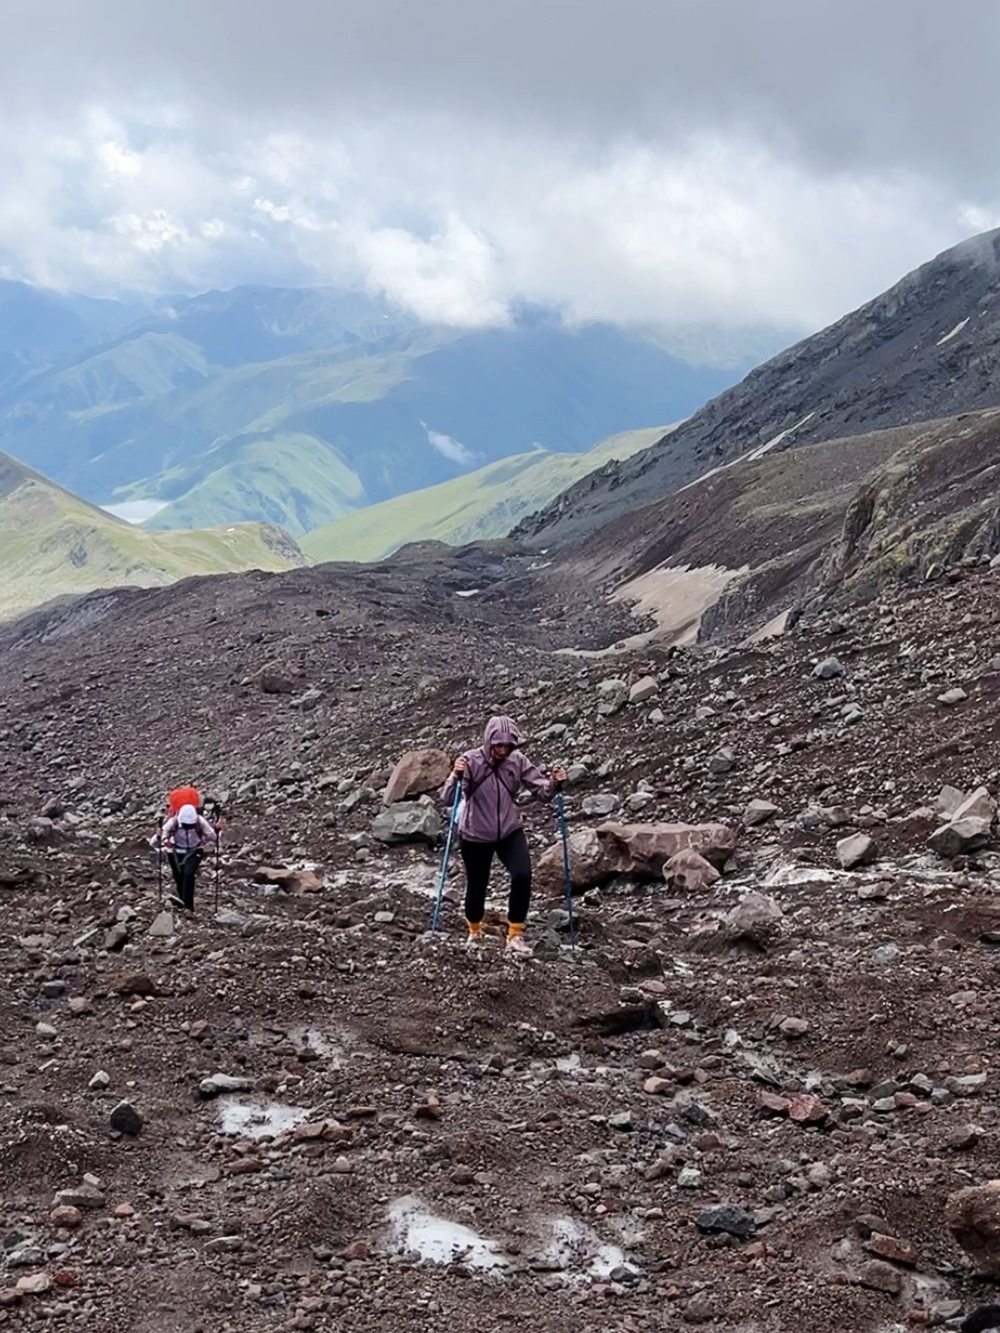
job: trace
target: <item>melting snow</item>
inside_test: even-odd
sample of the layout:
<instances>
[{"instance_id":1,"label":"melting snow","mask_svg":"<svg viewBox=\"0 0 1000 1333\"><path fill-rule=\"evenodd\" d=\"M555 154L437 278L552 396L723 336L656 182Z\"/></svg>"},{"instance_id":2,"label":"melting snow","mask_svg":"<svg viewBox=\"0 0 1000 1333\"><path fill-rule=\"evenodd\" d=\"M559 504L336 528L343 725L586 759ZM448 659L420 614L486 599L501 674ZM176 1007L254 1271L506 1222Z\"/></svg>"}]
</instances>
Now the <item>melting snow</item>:
<instances>
[{"instance_id":1,"label":"melting snow","mask_svg":"<svg viewBox=\"0 0 1000 1333\"><path fill-rule=\"evenodd\" d=\"M224 1134L254 1139L266 1137L275 1137L307 1119L310 1113L308 1109L275 1102L259 1104L228 1101L220 1108L221 1129Z\"/></svg>"},{"instance_id":2,"label":"melting snow","mask_svg":"<svg viewBox=\"0 0 1000 1333\"><path fill-rule=\"evenodd\" d=\"M961 333L970 321L971 317L967 317L961 321L949 332L939 339L936 345L939 347L947 343Z\"/></svg>"},{"instance_id":3,"label":"melting snow","mask_svg":"<svg viewBox=\"0 0 1000 1333\"><path fill-rule=\"evenodd\" d=\"M466 1226L436 1216L426 1211L415 1196L404 1196L393 1203L390 1209L389 1218L397 1248L403 1253L416 1252L424 1262L447 1265L456 1261L475 1268L490 1269L506 1267L509 1262L498 1254L496 1243L483 1238Z\"/></svg>"},{"instance_id":4,"label":"melting snow","mask_svg":"<svg viewBox=\"0 0 1000 1333\"><path fill-rule=\"evenodd\" d=\"M582 1270L582 1276L598 1279L607 1279L615 1269L625 1265L625 1255L619 1247L604 1243L582 1223L573 1219L561 1218L552 1222L550 1242L539 1257L547 1264L555 1264L562 1270L573 1268Z\"/></svg>"}]
</instances>

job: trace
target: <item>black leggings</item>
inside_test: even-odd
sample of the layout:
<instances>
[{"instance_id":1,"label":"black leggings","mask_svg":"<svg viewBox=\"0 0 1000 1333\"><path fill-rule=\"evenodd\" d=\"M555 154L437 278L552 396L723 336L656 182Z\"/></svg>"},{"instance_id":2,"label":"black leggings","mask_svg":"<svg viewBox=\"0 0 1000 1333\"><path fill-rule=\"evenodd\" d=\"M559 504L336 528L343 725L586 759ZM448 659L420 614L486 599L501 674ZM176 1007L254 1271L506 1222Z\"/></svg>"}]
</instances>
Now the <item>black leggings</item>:
<instances>
[{"instance_id":1,"label":"black leggings","mask_svg":"<svg viewBox=\"0 0 1000 1333\"><path fill-rule=\"evenodd\" d=\"M168 852L168 859L180 900L190 910L194 910L195 883L202 854L200 850L193 850L186 853Z\"/></svg>"},{"instance_id":2,"label":"black leggings","mask_svg":"<svg viewBox=\"0 0 1000 1333\"><path fill-rule=\"evenodd\" d=\"M530 900L532 874L529 848L523 829L518 829L497 843L485 843L461 839L460 846L467 882L465 905L466 919L473 924L481 923L484 916L491 864L495 853L511 875L508 911L508 921L514 924L523 924L527 917Z\"/></svg>"}]
</instances>

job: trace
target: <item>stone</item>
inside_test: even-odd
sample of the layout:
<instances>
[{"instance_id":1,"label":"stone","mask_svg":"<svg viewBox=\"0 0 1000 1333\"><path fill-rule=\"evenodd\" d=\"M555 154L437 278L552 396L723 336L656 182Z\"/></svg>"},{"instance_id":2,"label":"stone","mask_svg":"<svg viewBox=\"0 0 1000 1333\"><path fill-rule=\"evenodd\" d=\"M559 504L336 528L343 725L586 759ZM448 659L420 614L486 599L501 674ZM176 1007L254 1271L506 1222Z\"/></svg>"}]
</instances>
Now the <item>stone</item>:
<instances>
[{"instance_id":1,"label":"stone","mask_svg":"<svg viewBox=\"0 0 1000 1333\"><path fill-rule=\"evenodd\" d=\"M607 1122L610 1128L625 1132L629 1132L634 1128L632 1116L629 1111L623 1111L609 1116Z\"/></svg>"},{"instance_id":2,"label":"stone","mask_svg":"<svg viewBox=\"0 0 1000 1333\"><path fill-rule=\"evenodd\" d=\"M828 1110L818 1098L810 1094L800 1094L789 1101L788 1112L789 1118L797 1123L806 1124L822 1124L828 1119Z\"/></svg>"},{"instance_id":3,"label":"stone","mask_svg":"<svg viewBox=\"0 0 1000 1333\"><path fill-rule=\"evenodd\" d=\"M783 912L778 903L765 895L752 891L742 897L736 907L729 912L724 921L726 943L746 941L762 951L780 940L783 928Z\"/></svg>"},{"instance_id":4,"label":"stone","mask_svg":"<svg viewBox=\"0 0 1000 1333\"><path fill-rule=\"evenodd\" d=\"M732 770L735 765L735 755L731 748L723 747L710 756L707 764L708 770L711 774L720 775L727 773Z\"/></svg>"},{"instance_id":5,"label":"stone","mask_svg":"<svg viewBox=\"0 0 1000 1333\"><path fill-rule=\"evenodd\" d=\"M946 784L935 799L933 803L933 808L935 812L946 816L949 821L954 817L956 811L967 798L961 790Z\"/></svg>"},{"instance_id":6,"label":"stone","mask_svg":"<svg viewBox=\"0 0 1000 1333\"><path fill-rule=\"evenodd\" d=\"M700 1169L690 1166L685 1166L680 1171L677 1178L677 1184L679 1188L696 1189L701 1186L703 1178L703 1174Z\"/></svg>"},{"instance_id":7,"label":"stone","mask_svg":"<svg viewBox=\"0 0 1000 1333\"><path fill-rule=\"evenodd\" d=\"M313 687L308 689L303 693L289 700L289 707L302 712L309 712L315 710L325 697L325 692L319 688Z\"/></svg>"},{"instance_id":8,"label":"stone","mask_svg":"<svg viewBox=\"0 0 1000 1333\"><path fill-rule=\"evenodd\" d=\"M174 916L169 910L163 910L156 915L149 927L148 934L155 938L168 938L174 934Z\"/></svg>"},{"instance_id":9,"label":"stone","mask_svg":"<svg viewBox=\"0 0 1000 1333\"><path fill-rule=\"evenodd\" d=\"M437 791L445 784L452 769L452 760L441 750L432 748L408 751L401 756L395 765L382 796L384 805L389 806L410 798Z\"/></svg>"},{"instance_id":10,"label":"stone","mask_svg":"<svg viewBox=\"0 0 1000 1333\"><path fill-rule=\"evenodd\" d=\"M391 846L410 842L436 842L442 833L442 818L432 805L413 802L400 802L382 811L372 822L372 835L379 841Z\"/></svg>"},{"instance_id":11,"label":"stone","mask_svg":"<svg viewBox=\"0 0 1000 1333\"><path fill-rule=\"evenodd\" d=\"M24 1276L17 1281L15 1290L24 1295L39 1295L47 1293L52 1288L52 1280L46 1271Z\"/></svg>"},{"instance_id":12,"label":"stone","mask_svg":"<svg viewBox=\"0 0 1000 1333\"><path fill-rule=\"evenodd\" d=\"M227 1075L223 1073L217 1073L199 1082L199 1093L203 1098L208 1099L224 1094L229 1093L250 1091L253 1086L253 1081L245 1077Z\"/></svg>"},{"instance_id":13,"label":"stone","mask_svg":"<svg viewBox=\"0 0 1000 1333\"><path fill-rule=\"evenodd\" d=\"M982 1071L974 1074L956 1077L948 1080L946 1087L955 1097L968 1097L977 1095L986 1084L988 1076L986 1072Z\"/></svg>"},{"instance_id":14,"label":"stone","mask_svg":"<svg viewBox=\"0 0 1000 1333\"><path fill-rule=\"evenodd\" d=\"M107 1089L111 1083L110 1075L105 1070L98 1070L91 1078L88 1083L88 1088L93 1091L101 1091Z\"/></svg>"},{"instance_id":15,"label":"stone","mask_svg":"<svg viewBox=\"0 0 1000 1333\"><path fill-rule=\"evenodd\" d=\"M728 1234L741 1239L749 1239L756 1233L756 1222L753 1214L741 1208L729 1205L716 1205L705 1210L695 1219L698 1230L705 1234Z\"/></svg>"},{"instance_id":16,"label":"stone","mask_svg":"<svg viewBox=\"0 0 1000 1333\"><path fill-rule=\"evenodd\" d=\"M859 1276L860 1285L881 1292L892 1295L897 1295L902 1289L902 1279L900 1273L888 1262L878 1259L874 1259L864 1265Z\"/></svg>"},{"instance_id":17,"label":"stone","mask_svg":"<svg viewBox=\"0 0 1000 1333\"><path fill-rule=\"evenodd\" d=\"M115 985L115 990L121 995L147 998L155 996L158 992L155 982L146 974L129 974L119 980Z\"/></svg>"},{"instance_id":18,"label":"stone","mask_svg":"<svg viewBox=\"0 0 1000 1333\"><path fill-rule=\"evenodd\" d=\"M761 799L755 799L748 804L743 814L743 823L748 827L753 827L765 823L779 813L779 808L772 803Z\"/></svg>"},{"instance_id":19,"label":"stone","mask_svg":"<svg viewBox=\"0 0 1000 1333\"><path fill-rule=\"evenodd\" d=\"M615 812L620 807L621 801L616 795L609 793L598 793L584 798L581 809L587 817L605 817Z\"/></svg>"},{"instance_id":20,"label":"stone","mask_svg":"<svg viewBox=\"0 0 1000 1333\"><path fill-rule=\"evenodd\" d=\"M710 1292L703 1290L694 1293L686 1302L683 1308L682 1316L685 1322L695 1324L701 1324L714 1322L716 1317L716 1304Z\"/></svg>"},{"instance_id":21,"label":"stone","mask_svg":"<svg viewBox=\"0 0 1000 1333\"><path fill-rule=\"evenodd\" d=\"M659 684L654 677L647 676L642 678L632 685L629 692L629 703L636 705L645 703L659 692Z\"/></svg>"},{"instance_id":22,"label":"stone","mask_svg":"<svg viewBox=\"0 0 1000 1333\"><path fill-rule=\"evenodd\" d=\"M323 878L311 870L300 868L260 866L254 871L253 877L254 883L272 885L290 894L322 892L324 885Z\"/></svg>"},{"instance_id":23,"label":"stone","mask_svg":"<svg viewBox=\"0 0 1000 1333\"><path fill-rule=\"evenodd\" d=\"M83 1217L81 1210L71 1205L59 1205L52 1210L49 1216L49 1221L53 1226L69 1230L74 1230L82 1224Z\"/></svg>"},{"instance_id":24,"label":"stone","mask_svg":"<svg viewBox=\"0 0 1000 1333\"><path fill-rule=\"evenodd\" d=\"M968 698L967 692L962 687L958 686L950 689L937 696L938 702L949 707L954 706Z\"/></svg>"},{"instance_id":25,"label":"stone","mask_svg":"<svg viewBox=\"0 0 1000 1333\"><path fill-rule=\"evenodd\" d=\"M933 832L929 839L930 846L938 855L946 859L952 859L979 849L989 842L991 834L992 820L970 816L943 825Z\"/></svg>"},{"instance_id":26,"label":"stone","mask_svg":"<svg viewBox=\"0 0 1000 1333\"><path fill-rule=\"evenodd\" d=\"M596 834L605 844L609 855L617 865L618 872L656 879L662 876L664 866L681 851L692 850L719 868L725 865L737 845L737 831L721 824L688 825L684 824L625 824L610 822L597 827Z\"/></svg>"},{"instance_id":27,"label":"stone","mask_svg":"<svg viewBox=\"0 0 1000 1333\"><path fill-rule=\"evenodd\" d=\"M951 822L957 822L969 817L982 818L992 822L997 815L997 805L986 788L981 786L960 802L951 813Z\"/></svg>"},{"instance_id":28,"label":"stone","mask_svg":"<svg viewBox=\"0 0 1000 1333\"><path fill-rule=\"evenodd\" d=\"M916 1266L919 1257L916 1248L908 1242L874 1231L863 1246L867 1251L883 1259L910 1266Z\"/></svg>"},{"instance_id":29,"label":"stone","mask_svg":"<svg viewBox=\"0 0 1000 1333\"><path fill-rule=\"evenodd\" d=\"M94 1210L102 1208L105 1203L105 1197L102 1191L96 1186L84 1182L80 1186L58 1190L53 1200L52 1207L70 1206L83 1210Z\"/></svg>"},{"instance_id":30,"label":"stone","mask_svg":"<svg viewBox=\"0 0 1000 1333\"><path fill-rule=\"evenodd\" d=\"M297 678L301 673L279 661L272 661L260 668L250 679L263 693L272 695L285 694L293 694L300 684Z\"/></svg>"},{"instance_id":31,"label":"stone","mask_svg":"<svg viewBox=\"0 0 1000 1333\"><path fill-rule=\"evenodd\" d=\"M140 1134L145 1122L143 1116L129 1101L123 1100L114 1107L110 1116L111 1130L131 1137L135 1137Z\"/></svg>"},{"instance_id":32,"label":"stone","mask_svg":"<svg viewBox=\"0 0 1000 1333\"><path fill-rule=\"evenodd\" d=\"M672 1081L655 1075L643 1081L643 1091L650 1095L665 1095L673 1089L674 1085Z\"/></svg>"},{"instance_id":33,"label":"stone","mask_svg":"<svg viewBox=\"0 0 1000 1333\"><path fill-rule=\"evenodd\" d=\"M599 699L597 711L600 716L609 716L613 715L622 709L629 700L629 687L626 681L619 678L611 678L600 681L597 688Z\"/></svg>"},{"instance_id":34,"label":"stone","mask_svg":"<svg viewBox=\"0 0 1000 1333\"><path fill-rule=\"evenodd\" d=\"M966 1151L976 1146L981 1139L982 1131L975 1125L963 1125L950 1132L945 1142L947 1147L953 1151Z\"/></svg>"},{"instance_id":35,"label":"stone","mask_svg":"<svg viewBox=\"0 0 1000 1333\"><path fill-rule=\"evenodd\" d=\"M814 667L811 674L814 679L826 681L842 677L845 673L845 668L838 658L832 656L818 662Z\"/></svg>"},{"instance_id":36,"label":"stone","mask_svg":"<svg viewBox=\"0 0 1000 1333\"><path fill-rule=\"evenodd\" d=\"M780 1032L787 1038L794 1039L801 1037L809 1030L810 1026L808 1020L796 1017L787 1017L780 1023L779 1028Z\"/></svg>"},{"instance_id":37,"label":"stone","mask_svg":"<svg viewBox=\"0 0 1000 1333\"><path fill-rule=\"evenodd\" d=\"M571 831L568 837L568 847L572 887L576 890L586 890L603 885L617 873L619 862L612 850L593 827ZM537 862L534 876L536 889L547 894L563 893L564 889L563 851L561 841L546 849Z\"/></svg>"},{"instance_id":38,"label":"stone","mask_svg":"<svg viewBox=\"0 0 1000 1333\"><path fill-rule=\"evenodd\" d=\"M679 852L666 863L663 871L665 882L673 889L680 892L700 892L717 882L721 873L701 854L691 849L686 849Z\"/></svg>"},{"instance_id":39,"label":"stone","mask_svg":"<svg viewBox=\"0 0 1000 1333\"><path fill-rule=\"evenodd\" d=\"M868 864L875 859L877 849L875 843L867 834L857 833L839 840L836 845L836 854L841 867L847 871Z\"/></svg>"},{"instance_id":40,"label":"stone","mask_svg":"<svg viewBox=\"0 0 1000 1333\"><path fill-rule=\"evenodd\" d=\"M944 1211L944 1221L959 1245L974 1261L980 1272L1000 1277L1000 1180L995 1179L985 1184L964 1188L948 1196Z\"/></svg>"},{"instance_id":41,"label":"stone","mask_svg":"<svg viewBox=\"0 0 1000 1333\"><path fill-rule=\"evenodd\" d=\"M127 923L117 922L106 931L103 944L104 949L110 952L119 952L130 939L130 932Z\"/></svg>"}]
</instances>

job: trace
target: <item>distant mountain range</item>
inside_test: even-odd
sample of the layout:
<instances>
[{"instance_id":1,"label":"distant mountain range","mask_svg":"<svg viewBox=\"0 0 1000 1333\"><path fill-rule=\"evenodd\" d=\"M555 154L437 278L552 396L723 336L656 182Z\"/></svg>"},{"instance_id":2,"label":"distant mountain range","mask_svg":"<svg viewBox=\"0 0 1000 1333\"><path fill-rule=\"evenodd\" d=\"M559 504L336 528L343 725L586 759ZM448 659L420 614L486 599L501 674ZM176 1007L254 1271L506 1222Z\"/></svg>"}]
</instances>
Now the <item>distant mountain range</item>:
<instances>
[{"instance_id":1,"label":"distant mountain range","mask_svg":"<svg viewBox=\"0 0 1000 1333\"><path fill-rule=\"evenodd\" d=\"M134 304L86 300L0 283L0 448L86 498L155 529L209 526L243 520L270 522L298 536L357 510L535 449L578 454L601 438L634 426L683 418L735 380L751 361L732 343L705 331L623 330L603 325L569 331L550 316L525 310L511 328L474 331L431 328L364 296L327 289L238 288L143 308ZM756 333L746 345L756 356L769 335Z\"/></svg>"}]
</instances>

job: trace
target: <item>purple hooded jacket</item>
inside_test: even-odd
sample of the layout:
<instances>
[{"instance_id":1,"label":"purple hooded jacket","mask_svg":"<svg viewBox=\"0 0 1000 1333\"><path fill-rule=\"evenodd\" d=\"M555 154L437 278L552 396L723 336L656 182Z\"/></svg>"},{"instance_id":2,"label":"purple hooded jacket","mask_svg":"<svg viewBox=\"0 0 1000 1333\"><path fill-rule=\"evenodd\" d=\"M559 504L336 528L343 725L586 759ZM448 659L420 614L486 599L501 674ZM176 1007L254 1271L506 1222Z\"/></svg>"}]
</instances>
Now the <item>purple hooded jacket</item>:
<instances>
[{"instance_id":1,"label":"purple hooded jacket","mask_svg":"<svg viewBox=\"0 0 1000 1333\"><path fill-rule=\"evenodd\" d=\"M515 799L523 786L539 797L550 800L556 787L517 747L499 765L490 758L490 747L495 744L519 745L517 725L509 716L491 717L485 728L483 746L464 753L467 766L463 781L458 827L460 837L472 842L496 843L522 827L520 812ZM441 792L441 799L448 802L453 798L457 779L452 772Z\"/></svg>"}]
</instances>

